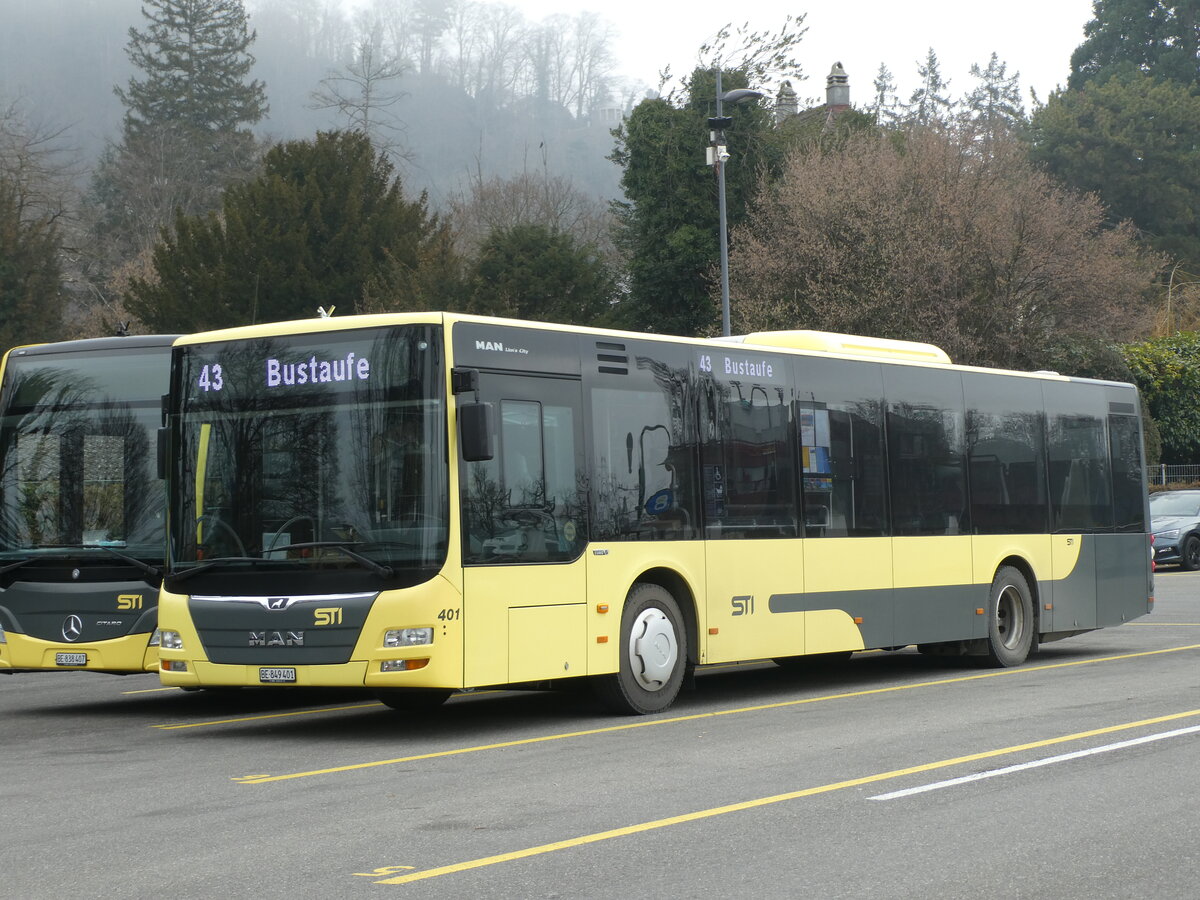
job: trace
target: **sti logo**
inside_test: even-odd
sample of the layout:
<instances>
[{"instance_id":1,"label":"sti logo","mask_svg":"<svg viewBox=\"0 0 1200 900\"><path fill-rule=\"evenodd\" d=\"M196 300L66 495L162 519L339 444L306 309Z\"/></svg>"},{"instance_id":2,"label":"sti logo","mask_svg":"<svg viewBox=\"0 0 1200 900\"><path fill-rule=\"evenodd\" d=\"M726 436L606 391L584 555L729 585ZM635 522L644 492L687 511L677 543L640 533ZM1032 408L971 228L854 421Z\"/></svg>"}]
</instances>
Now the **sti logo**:
<instances>
[{"instance_id":1,"label":"sti logo","mask_svg":"<svg viewBox=\"0 0 1200 900\"><path fill-rule=\"evenodd\" d=\"M143 608L143 599L142 595L132 594L122 594L117 597L116 601L118 610L139 610Z\"/></svg>"}]
</instances>

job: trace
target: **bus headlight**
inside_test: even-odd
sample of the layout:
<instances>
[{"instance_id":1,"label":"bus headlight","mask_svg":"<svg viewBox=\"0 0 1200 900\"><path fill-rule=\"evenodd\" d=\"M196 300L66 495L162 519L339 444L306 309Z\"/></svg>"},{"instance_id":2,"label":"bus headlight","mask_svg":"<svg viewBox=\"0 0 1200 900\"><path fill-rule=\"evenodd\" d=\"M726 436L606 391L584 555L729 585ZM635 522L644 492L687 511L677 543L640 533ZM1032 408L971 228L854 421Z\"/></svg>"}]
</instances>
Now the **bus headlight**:
<instances>
[{"instance_id":1,"label":"bus headlight","mask_svg":"<svg viewBox=\"0 0 1200 900\"><path fill-rule=\"evenodd\" d=\"M429 627L422 628L408 628L385 631L384 646L389 648L417 646L431 644L433 640L433 628Z\"/></svg>"},{"instance_id":2,"label":"bus headlight","mask_svg":"<svg viewBox=\"0 0 1200 900\"><path fill-rule=\"evenodd\" d=\"M162 630L160 633L160 645L162 649L169 650L183 650L183 643L180 633L172 630Z\"/></svg>"},{"instance_id":3,"label":"bus headlight","mask_svg":"<svg viewBox=\"0 0 1200 900\"><path fill-rule=\"evenodd\" d=\"M148 643L148 646L153 647L161 646L161 631L156 628L153 633Z\"/></svg>"},{"instance_id":4,"label":"bus headlight","mask_svg":"<svg viewBox=\"0 0 1200 900\"><path fill-rule=\"evenodd\" d=\"M5 631L2 624L0 624L0 644L6 644L7 642L6 632Z\"/></svg>"}]
</instances>

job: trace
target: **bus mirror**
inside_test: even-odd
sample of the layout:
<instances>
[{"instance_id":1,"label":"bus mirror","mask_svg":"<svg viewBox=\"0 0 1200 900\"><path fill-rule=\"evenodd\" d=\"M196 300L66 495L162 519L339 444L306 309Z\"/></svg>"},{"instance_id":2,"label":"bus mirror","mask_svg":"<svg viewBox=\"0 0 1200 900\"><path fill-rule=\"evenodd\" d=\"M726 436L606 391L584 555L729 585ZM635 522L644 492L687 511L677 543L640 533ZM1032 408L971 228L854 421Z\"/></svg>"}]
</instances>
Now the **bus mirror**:
<instances>
[{"instance_id":1,"label":"bus mirror","mask_svg":"<svg viewBox=\"0 0 1200 900\"><path fill-rule=\"evenodd\" d=\"M494 456L492 420L492 403L469 401L458 404L458 411L461 439L461 452L464 460L470 462L492 460Z\"/></svg>"},{"instance_id":2,"label":"bus mirror","mask_svg":"<svg viewBox=\"0 0 1200 900\"><path fill-rule=\"evenodd\" d=\"M163 480L166 476L168 452L167 452L169 437L169 429L164 427L157 429L156 435L156 445L157 467L158 478Z\"/></svg>"}]
</instances>

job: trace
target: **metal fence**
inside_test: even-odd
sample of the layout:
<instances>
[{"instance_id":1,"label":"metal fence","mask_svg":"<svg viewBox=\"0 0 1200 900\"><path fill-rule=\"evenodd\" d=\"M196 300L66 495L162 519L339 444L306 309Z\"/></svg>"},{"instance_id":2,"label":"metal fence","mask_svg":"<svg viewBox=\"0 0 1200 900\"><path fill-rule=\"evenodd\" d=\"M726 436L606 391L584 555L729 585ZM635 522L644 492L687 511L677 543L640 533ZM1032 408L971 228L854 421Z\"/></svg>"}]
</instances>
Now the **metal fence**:
<instances>
[{"instance_id":1,"label":"metal fence","mask_svg":"<svg viewBox=\"0 0 1200 900\"><path fill-rule=\"evenodd\" d=\"M1200 464L1185 464L1173 465L1161 464L1157 466L1151 466L1147 468L1147 479L1150 485L1165 485L1177 483L1191 483L1200 482Z\"/></svg>"}]
</instances>

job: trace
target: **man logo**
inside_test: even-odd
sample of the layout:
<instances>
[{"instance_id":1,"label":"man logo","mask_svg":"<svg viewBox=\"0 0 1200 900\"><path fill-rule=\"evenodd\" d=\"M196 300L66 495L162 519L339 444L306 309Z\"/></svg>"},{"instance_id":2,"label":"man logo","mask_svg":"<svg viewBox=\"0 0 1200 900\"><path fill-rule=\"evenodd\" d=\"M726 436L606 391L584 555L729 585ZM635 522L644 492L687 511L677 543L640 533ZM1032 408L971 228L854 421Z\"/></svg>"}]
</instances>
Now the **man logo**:
<instances>
[{"instance_id":1,"label":"man logo","mask_svg":"<svg viewBox=\"0 0 1200 900\"><path fill-rule=\"evenodd\" d=\"M62 628L62 634L64 639L69 642L77 641L82 635L82 621L80 617L76 615L72 615L65 618Z\"/></svg>"}]
</instances>

